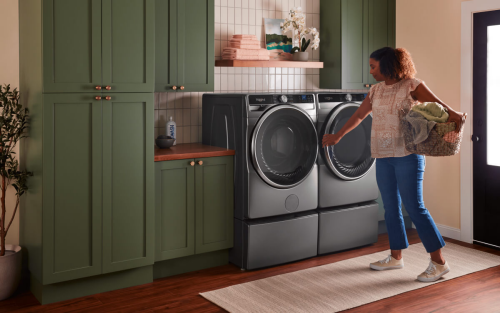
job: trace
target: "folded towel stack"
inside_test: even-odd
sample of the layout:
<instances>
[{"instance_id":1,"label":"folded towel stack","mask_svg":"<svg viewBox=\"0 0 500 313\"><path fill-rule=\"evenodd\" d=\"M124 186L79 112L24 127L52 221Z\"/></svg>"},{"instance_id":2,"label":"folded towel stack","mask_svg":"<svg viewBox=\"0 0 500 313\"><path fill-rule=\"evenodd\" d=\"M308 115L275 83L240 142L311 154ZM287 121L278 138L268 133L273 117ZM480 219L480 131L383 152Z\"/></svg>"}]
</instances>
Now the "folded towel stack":
<instances>
[{"instance_id":1,"label":"folded towel stack","mask_svg":"<svg viewBox=\"0 0 500 313\"><path fill-rule=\"evenodd\" d=\"M269 60L269 51L265 49L260 49L260 43L255 35L233 35L232 39L229 42L229 47L223 48L222 59L227 60Z\"/></svg>"}]
</instances>

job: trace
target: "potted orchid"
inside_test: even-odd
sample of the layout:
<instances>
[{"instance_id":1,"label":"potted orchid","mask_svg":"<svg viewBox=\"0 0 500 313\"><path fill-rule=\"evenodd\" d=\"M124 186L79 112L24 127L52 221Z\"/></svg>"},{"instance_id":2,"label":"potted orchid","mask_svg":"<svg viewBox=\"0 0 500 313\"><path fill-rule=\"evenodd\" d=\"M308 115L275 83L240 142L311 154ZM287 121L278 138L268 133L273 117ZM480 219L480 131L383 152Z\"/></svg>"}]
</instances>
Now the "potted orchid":
<instances>
[{"instance_id":1,"label":"potted orchid","mask_svg":"<svg viewBox=\"0 0 500 313\"><path fill-rule=\"evenodd\" d=\"M319 33L316 28L307 28L305 25L305 15L303 12L301 7L290 9L289 17L284 20L284 22L279 25L283 31L292 31L294 38L296 38L294 41L294 46L291 51L293 55L293 59L296 61L308 61L308 52L305 51L309 46L311 42L311 39L306 40L306 35L311 34L313 37L312 48L316 50L319 46L320 39L319 38Z\"/></svg>"}]
</instances>

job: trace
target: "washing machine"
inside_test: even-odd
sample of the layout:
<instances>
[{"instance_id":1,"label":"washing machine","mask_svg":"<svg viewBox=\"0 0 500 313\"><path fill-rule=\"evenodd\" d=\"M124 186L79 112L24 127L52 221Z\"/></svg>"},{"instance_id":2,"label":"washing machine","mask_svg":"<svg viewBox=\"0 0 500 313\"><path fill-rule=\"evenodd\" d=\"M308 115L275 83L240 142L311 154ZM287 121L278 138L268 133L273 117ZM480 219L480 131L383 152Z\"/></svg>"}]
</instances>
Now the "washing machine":
<instances>
[{"instance_id":1,"label":"washing machine","mask_svg":"<svg viewBox=\"0 0 500 313\"><path fill-rule=\"evenodd\" d=\"M316 98L314 94L204 94L202 106L202 143L235 150L235 177L234 246L230 253L230 261L243 269L255 269L294 261L317 255L318 214L315 210L318 205L318 167L317 163L318 149L318 136L316 130Z\"/></svg>"},{"instance_id":2,"label":"washing machine","mask_svg":"<svg viewBox=\"0 0 500 313\"><path fill-rule=\"evenodd\" d=\"M338 144L324 148L320 147L320 151L318 159L318 174L319 184L318 188L319 238L318 253L322 254L344 250L376 242L378 235L378 204L374 201L378 196L378 189L375 171L375 159L371 157L371 136L372 116L370 113L360 125L344 136ZM340 130L359 107L367 95L363 93L318 93L317 98L317 127L320 145L324 134L334 134Z\"/></svg>"}]
</instances>

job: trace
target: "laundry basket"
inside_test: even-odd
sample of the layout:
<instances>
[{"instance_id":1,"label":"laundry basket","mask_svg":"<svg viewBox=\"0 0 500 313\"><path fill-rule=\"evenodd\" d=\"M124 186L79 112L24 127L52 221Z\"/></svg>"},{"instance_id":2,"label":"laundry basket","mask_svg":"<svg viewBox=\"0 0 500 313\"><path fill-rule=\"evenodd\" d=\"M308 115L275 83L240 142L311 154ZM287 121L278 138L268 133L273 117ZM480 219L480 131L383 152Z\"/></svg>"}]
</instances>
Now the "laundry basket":
<instances>
[{"instance_id":1,"label":"laundry basket","mask_svg":"<svg viewBox=\"0 0 500 313\"><path fill-rule=\"evenodd\" d=\"M406 114L408 114L408 110L401 110L400 114L400 118L404 141L406 150L412 153L429 156L451 156L459 153L461 143L464 129L466 113L464 116L459 131L455 132L456 125L454 122L438 123L431 130L428 137L425 141L415 144L411 125L405 118Z\"/></svg>"}]
</instances>

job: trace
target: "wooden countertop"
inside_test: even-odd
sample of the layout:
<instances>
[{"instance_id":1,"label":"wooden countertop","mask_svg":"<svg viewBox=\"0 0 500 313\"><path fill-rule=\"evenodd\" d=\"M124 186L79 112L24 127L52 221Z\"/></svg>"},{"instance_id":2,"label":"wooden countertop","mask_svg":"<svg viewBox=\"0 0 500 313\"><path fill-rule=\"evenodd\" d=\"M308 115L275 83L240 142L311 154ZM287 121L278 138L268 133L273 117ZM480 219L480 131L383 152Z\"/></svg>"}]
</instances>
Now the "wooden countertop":
<instances>
[{"instance_id":1,"label":"wooden countertop","mask_svg":"<svg viewBox=\"0 0 500 313\"><path fill-rule=\"evenodd\" d=\"M198 158L211 157L224 156L235 155L235 151L223 148L200 144L201 143L191 143L187 144L178 144L169 148L165 149L160 149L156 148L154 152L154 162L163 161L176 160Z\"/></svg>"}]
</instances>

